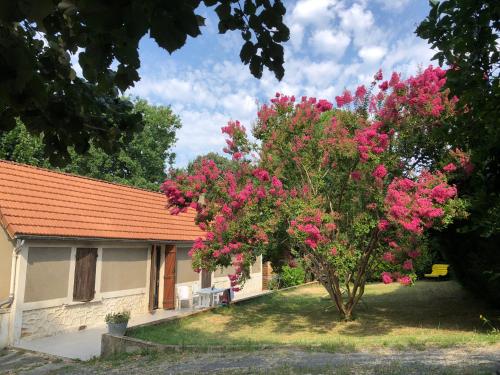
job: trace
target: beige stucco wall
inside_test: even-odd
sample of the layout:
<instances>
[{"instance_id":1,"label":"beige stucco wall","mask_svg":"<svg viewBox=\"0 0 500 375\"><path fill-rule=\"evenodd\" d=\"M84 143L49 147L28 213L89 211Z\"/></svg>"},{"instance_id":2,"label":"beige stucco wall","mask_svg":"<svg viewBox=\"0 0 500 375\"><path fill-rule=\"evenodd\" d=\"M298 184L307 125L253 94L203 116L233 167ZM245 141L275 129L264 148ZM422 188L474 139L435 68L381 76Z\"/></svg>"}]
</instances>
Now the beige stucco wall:
<instances>
[{"instance_id":1,"label":"beige stucco wall","mask_svg":"<svg viewBox=\"0 0 500 375\"><path fill-rule=\"evenodd\" d=\"M67 297L69 277L71 249L70 247L29 247L28 252L25 294L24 298L24 302L31 302L48 300Z\"/></svg>"},{"instance_id":2,"label":"beige stucco wall","mask_svg":"<svg viewBox=\"0 0 500 375\"><path fill-rule=\"evenodd\" d=\"M192 264L191 257L189 257L188 253L191 248L191 245L176 245L176 282L177 284L189 282L195 282L199 280L200 274L192 270Z\"/></svg>"},{"instance_id":3,"label":"beige stucco wall","mask_svg":"<svg viewBox=\"0 0 500 375\"><path fill-rule=\"evenodd\" d=\"M230 266L223 269L218 268L215 272L214 275L216 277L221 277L228 276L229 274L233 274L235 273L235 269L231 264ZM262 266L261 257L258 257L256 261L251 267L251 273L260 273L262 270Z\"/></svg>"},{"instance_id":4,"label":"beige stucco wall","mask_svg":"<svg viewBox=\"0 0 500 375\"><path fill-rule=\"evenodd\" d=\"M262 292L262 256L259 256L254 264L252 265L250 277L245 283L243 287L239 292L235 292L235 299L243 298L257 294ZM227 269L222 272L218 271L217 270L214 274L213 284L219 288L230 288L230 282L227 276Z\"/></svg>"},{"instance_id":5,"label":"beige stucco wall","mask_svg":"<svg viewBox=\"0 0 500 375\"><path fill-rule=\"evenodd\" d=\"M12 253L15 245L13 241L9 237L4 229L0 225L0 301L5 299L9 296L10 284L11 273L12 259Z\"/></svg>"},{"instance_id":6,"label":"beige stucco wall","mask_svg":"<svg viewBox=\"0 0 500 375\"><path fill-rule=\"evenodd\" d=\"M101 292L106 292L131 289L142 288L146 287L147 273L148 248L103 248L102 257Z\"/></svg>"}]
</instances>

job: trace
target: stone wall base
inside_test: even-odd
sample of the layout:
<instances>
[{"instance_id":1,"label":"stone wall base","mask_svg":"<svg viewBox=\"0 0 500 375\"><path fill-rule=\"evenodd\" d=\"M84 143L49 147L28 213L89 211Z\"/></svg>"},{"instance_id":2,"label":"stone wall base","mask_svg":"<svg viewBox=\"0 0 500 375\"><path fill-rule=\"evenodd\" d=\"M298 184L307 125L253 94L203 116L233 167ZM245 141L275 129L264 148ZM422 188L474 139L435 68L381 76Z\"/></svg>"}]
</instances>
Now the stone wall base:
<instances>
[{"instance_id":1,"label":"stone wall base","mask_svg":"<svg viewBox=\"0 0 500 375\"><path fill-rule=\"evenodd\" d=\"M120 312L126 310L130 311L132 316L145 313L147 310L147 301L145 293L140 294L102 299L102 300L76 304L72 305L61 305L53 307L23 311L22 318L22 326L21 337L25 339L32 339L85 329L85 328L104 324L104 319L106 314L112 312Z\"/></svg>"}]
</instances>

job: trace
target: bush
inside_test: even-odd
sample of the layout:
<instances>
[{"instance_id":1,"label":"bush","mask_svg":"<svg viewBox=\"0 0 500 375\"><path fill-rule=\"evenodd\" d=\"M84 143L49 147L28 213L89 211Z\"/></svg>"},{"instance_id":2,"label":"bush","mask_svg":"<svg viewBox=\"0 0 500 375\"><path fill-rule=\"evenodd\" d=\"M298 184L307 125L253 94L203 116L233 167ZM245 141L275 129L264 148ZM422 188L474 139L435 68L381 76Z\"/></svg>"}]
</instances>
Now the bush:
<instances>
[{"instance_id":1,"label":"bush","mask_svg":"<svg viewBox=\"0 0 500 375\"><path fill-rule=\"evenodd\" d=\"M124 312L114 313L108 313L105 318L105 322L109 324L116 324L127 323L130 319L130 311L122 311Z\"/></svg>"},{"instance_id":2,"label":"bush","mask_svg":"<svg viewBox=\"0 0 500 375\"><path fill-rule=\"evenodd\" d=\"M420 248L420 255L415 259L413 259L413 264L414 268L413 273L413 277L419 278L423 278L423 275L431 272L433 262L434 263L444 263L439 254L439 245L434 243L428 243L428 241L423 241ZM394 272L398 271L399 267L398 265L392 265L385 262L379 262L374 268L368 277L368 281L375 282L381 282L381 274L384 272Z\"/></svg>"},{"instance_id":3,"label":"bush","mask_svg":"<svg viewBox=\"0 0 500 375\"><path fill-rule=\"evenodd\" d=\"M281 288L285 288L302 284L305 282L305 270L299 265L292 267L288 265L282 266L281 275Z\"/></svg>"}]
</instances>

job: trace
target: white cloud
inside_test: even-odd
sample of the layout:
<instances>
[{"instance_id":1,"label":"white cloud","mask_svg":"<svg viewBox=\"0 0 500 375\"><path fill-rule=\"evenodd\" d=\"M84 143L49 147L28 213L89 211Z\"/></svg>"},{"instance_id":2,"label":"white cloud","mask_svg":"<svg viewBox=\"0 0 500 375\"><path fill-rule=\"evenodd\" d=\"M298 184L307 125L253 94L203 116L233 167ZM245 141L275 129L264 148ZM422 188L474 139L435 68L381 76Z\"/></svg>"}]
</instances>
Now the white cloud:
<instances>
[{"instance_id":1,"label":"white cloud","mask_svg":"<svg viewBox=\"0 0 500 375\"><path fill-rule=\"evenodd\" d=\"M296 4L291 13L292 21L299 23L303 25L311 24L316 25L320 25L326 23L331 19L335 17L333 10L334 0L299 0Z\"/></svg>"},{"instance_id":2,"label":"white cloud","mask_svg":"<svg viewBox=\"0 0 500 375\"><path fill-rule=\"evenodd\" d=\"M372 64L378 62L379 60L383 58L386 53L386 49L385 47L375 46L366 46L368 47L363 47L359 50L358 55L366 62L370 64Z\"/></svg>"},{"instance_id":3,"label":"white cloud","mask_svg":"<svg viewBox=\"0 0 500 375\"><path fill-rule=\"evenodd\" d=\"M374 0L378 3L381 4L384 9L390 11L396 11L398 12L404 9L412 0Z\"/></svg>"},{"instance_id":4,"label":"white cloud","mask_svg":"<svg viewBox=\"0 0 500 375\"><path fill-rule=\"evenodd\" d=\"M314 33L310 40L310 42L316 52L321 54L328 55L332 58L340 59L343 56L346 49L349 46L351 39L346 33L342 32L334 32L331 30L321 30Z\"/></svg>"},{"instance_id":5,"label":"white cloud","mask_svg":"<svg viewBox=\"0 0 500 375\"><path fill-rule=\"evenodd\" d=\"M355 32L362 30L368 29L372 27L374 23L374 18L372 13L370 10L366 10L363 5L356 3L347 9L342 9L340 12L341 23L340 24L343 29L348 30Z\"/></svg>"}]
</instances>

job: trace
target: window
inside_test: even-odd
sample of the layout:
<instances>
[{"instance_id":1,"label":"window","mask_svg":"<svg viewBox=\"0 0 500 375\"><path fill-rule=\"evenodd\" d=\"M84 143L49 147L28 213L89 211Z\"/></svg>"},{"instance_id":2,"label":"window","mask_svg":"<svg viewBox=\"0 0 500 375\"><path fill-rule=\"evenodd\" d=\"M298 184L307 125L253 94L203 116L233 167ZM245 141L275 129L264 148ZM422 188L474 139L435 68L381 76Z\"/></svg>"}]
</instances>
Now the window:
<instances>
[{"instance_id":1,"label":"window","mask_svg":"<svg viewBox=\"0 0 500 375\"><path fill-rule=\"evenodd\" d=\"M90 301L94 298L95 294L96 265L97 255L97 248L77 248L76 254L75 273L74 282L73 301Z\"/></svg>"}]
</instances>

